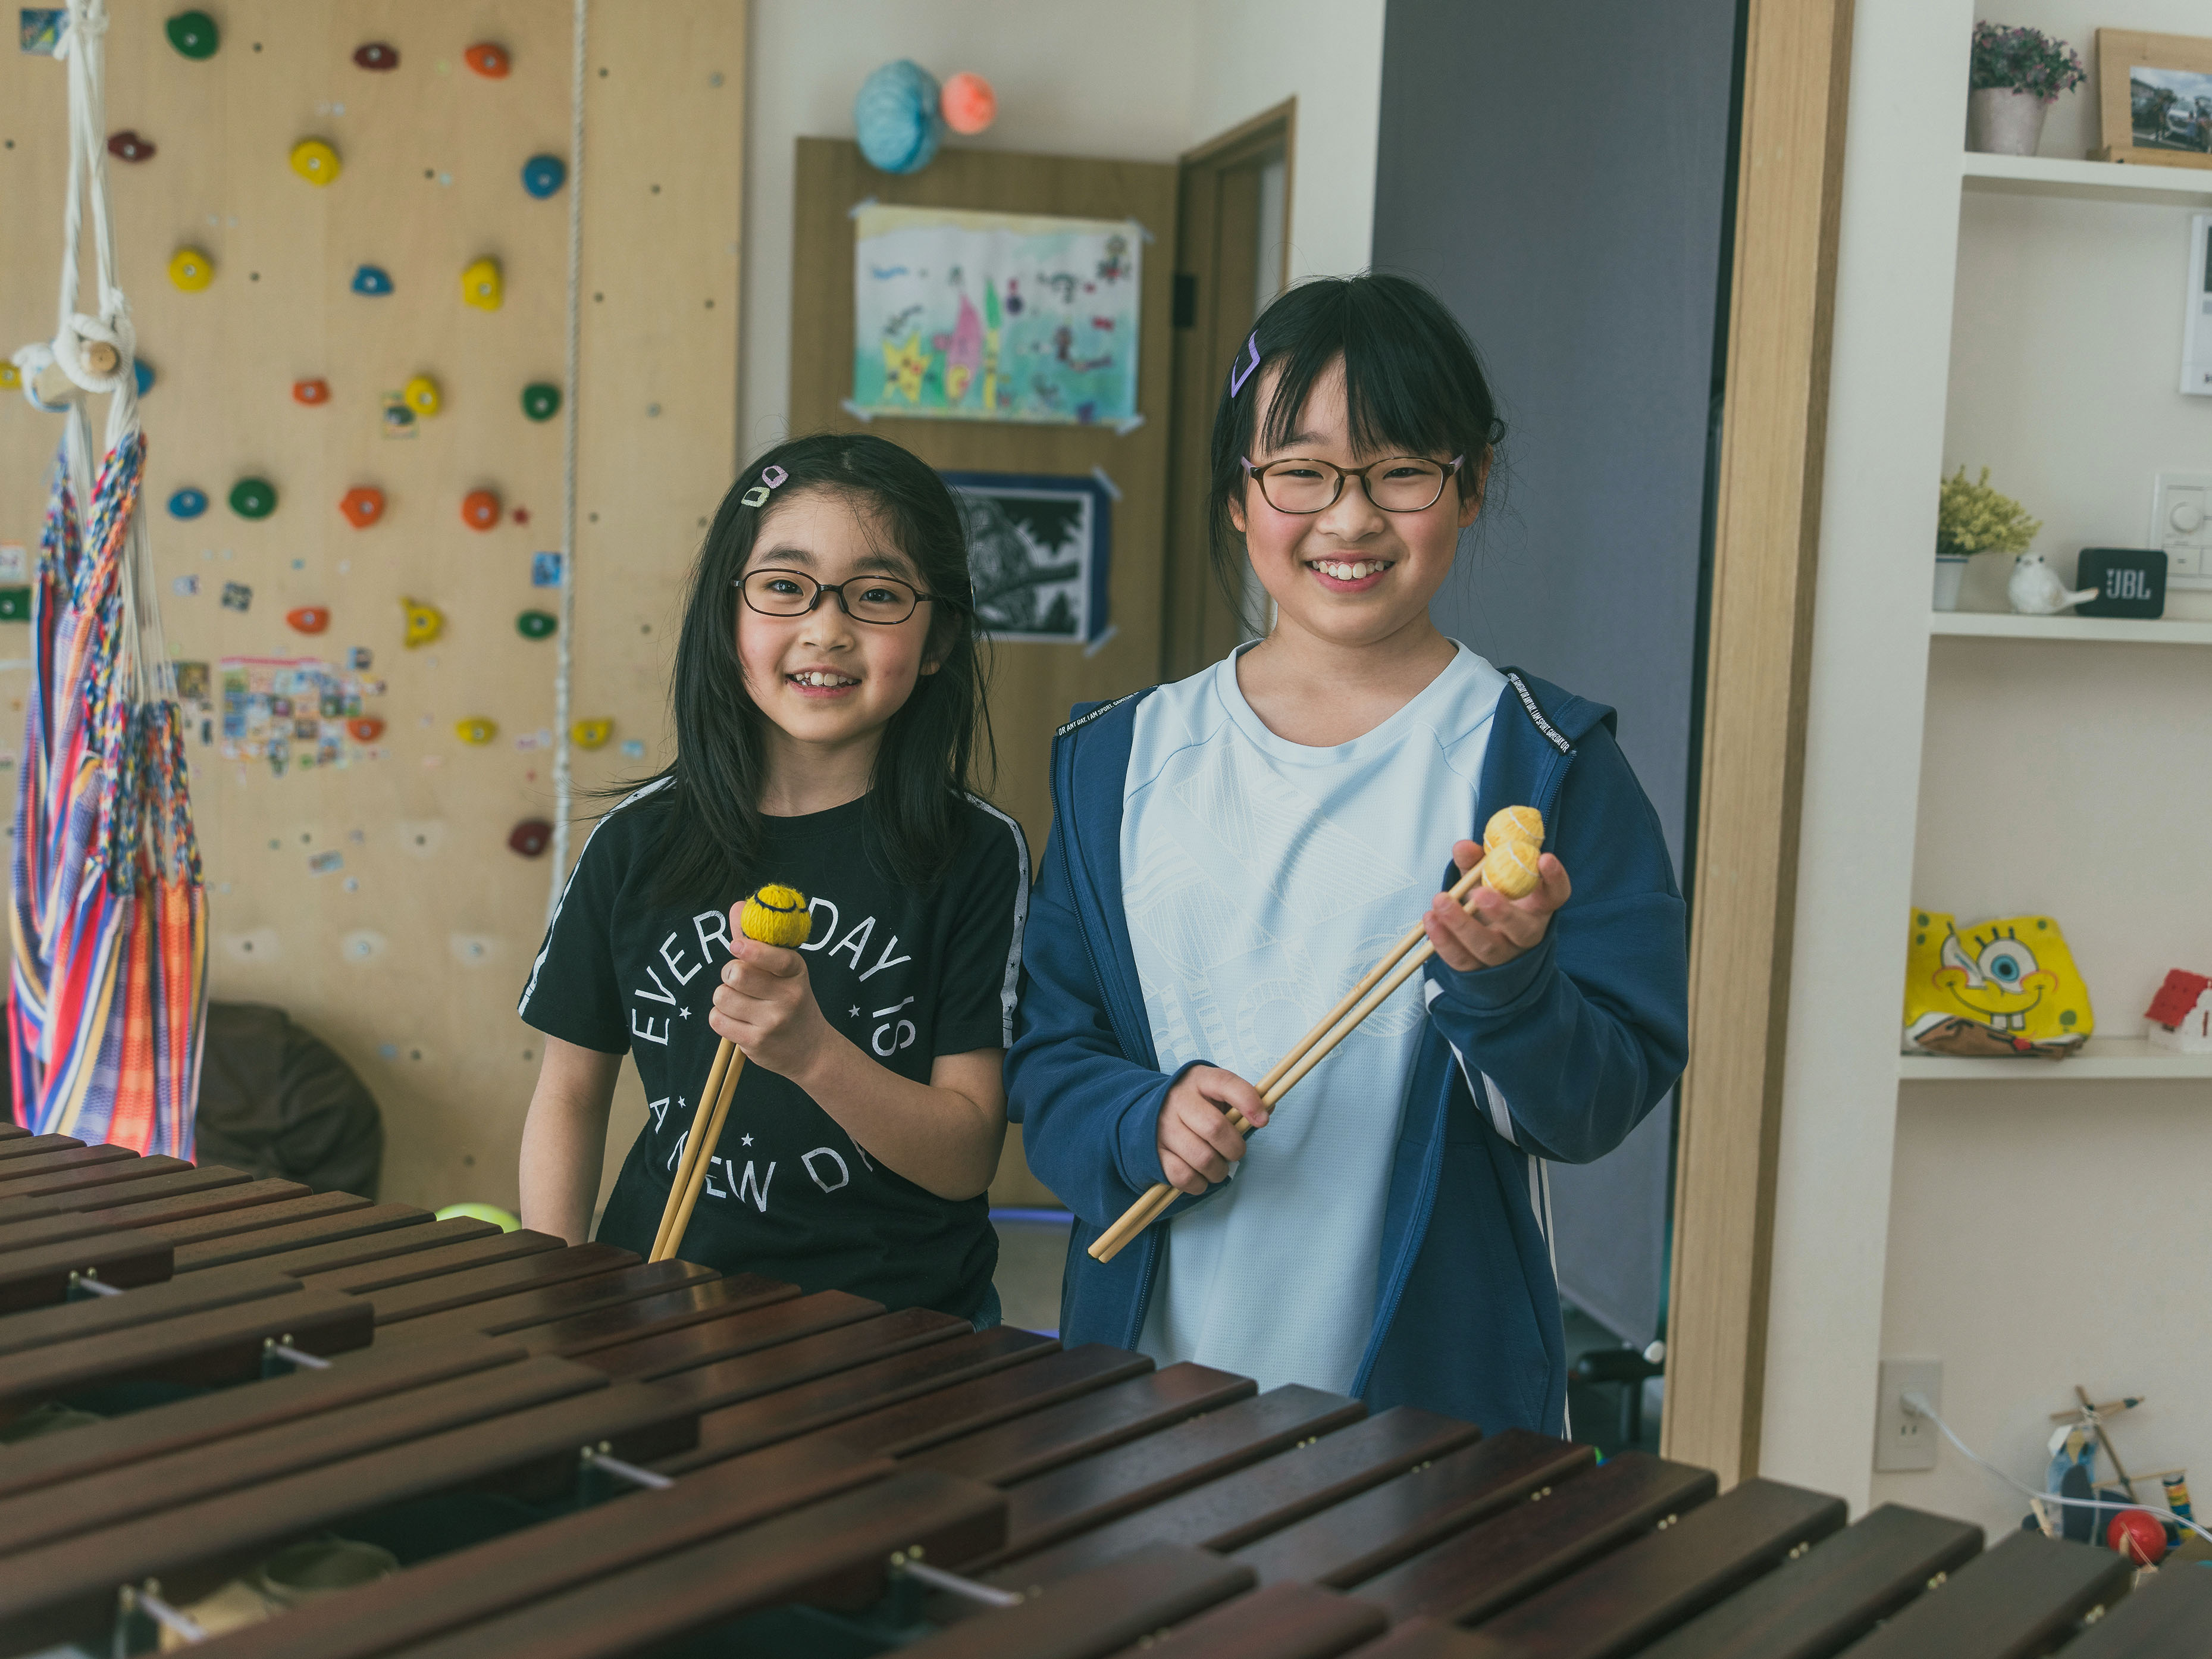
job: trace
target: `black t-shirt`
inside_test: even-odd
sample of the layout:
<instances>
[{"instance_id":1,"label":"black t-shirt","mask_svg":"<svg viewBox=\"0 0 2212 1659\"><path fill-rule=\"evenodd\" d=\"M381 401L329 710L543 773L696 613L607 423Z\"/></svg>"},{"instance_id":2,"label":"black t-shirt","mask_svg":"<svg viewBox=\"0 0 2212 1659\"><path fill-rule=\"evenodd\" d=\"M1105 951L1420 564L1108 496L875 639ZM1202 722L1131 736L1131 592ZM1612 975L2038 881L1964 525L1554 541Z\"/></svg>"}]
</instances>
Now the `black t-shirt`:
<instances>
[{"instance_id":1,"label":"black t-shirt","mask_svg":"<svg viewBox=\"0 0 2212 1659\"><path fill-rule=\"evenodd\" d=\"M927 1083L936 1056L1009 1046L1029 872L1026 847L1014 821L971 799L963 807L961 848L947 875L928 893L901 886L878 870L865 850L865 800L799 817L766 817L762 880L788 884L810 896L813 932L802 951L815 999L831 1025L897 1074ZM627 1157L598 1231L599 1239L648 1254L719 1042L706 1019L728 950L729 908L743 893L702 891L675 904L648 900L665 817L653 786L622 803L594 827L562 896L517 1010L536 1029L589 1049L634 1054L649 1101L649 1121ZM815 1290L838 1288L898 1308L918 1305L970 1317L983 1304L998 1255L985 1197L947 1201L884 1167L795 1084L750 1061L744 1066L680 1255L726 1272L750 1271Z\"/></svg>"}]
</instances>

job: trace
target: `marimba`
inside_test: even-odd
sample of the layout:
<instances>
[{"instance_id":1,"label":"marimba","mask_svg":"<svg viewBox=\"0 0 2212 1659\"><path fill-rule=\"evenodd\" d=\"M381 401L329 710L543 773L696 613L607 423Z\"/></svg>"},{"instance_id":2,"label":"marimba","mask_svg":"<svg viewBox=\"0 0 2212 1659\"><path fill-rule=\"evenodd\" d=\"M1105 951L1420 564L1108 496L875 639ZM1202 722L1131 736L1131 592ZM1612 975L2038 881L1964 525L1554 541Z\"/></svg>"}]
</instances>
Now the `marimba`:
<instances>
[{"instance_id":1,"label":"marimba","mask_svg":"<svg viewBox=\"0 0 2212 1659\"><path fill-rule=\"evenodd\" d=\"M195 1643L204 1659L586 1658L645 1650L863 1655L906 1646L923 1659L1100 1659L1143 1645L1182 1659L1605 1659L1620 1655L1931 1657L2212 1656L2212 1570L2172 1567L2139 1589L2117 1555L2019 1534L1985 1551L1976 1527L1889 1505L1850 1525L1840 1500L1759 1479L1721 1493L1711 1474L1632 1451L1600 1462L1586 1446L1291 1388L1002 1328L634 1255L214 1169L0 1130L0 1414L71 1403L99 1416L0 1447L0 1654L64 1643L148 1646L158 1620L188 1643L203 1635L178 1611L289 1542L329 1533L382 1543L404 1563L393 1575Z\"/></svg>"}]
</instances>

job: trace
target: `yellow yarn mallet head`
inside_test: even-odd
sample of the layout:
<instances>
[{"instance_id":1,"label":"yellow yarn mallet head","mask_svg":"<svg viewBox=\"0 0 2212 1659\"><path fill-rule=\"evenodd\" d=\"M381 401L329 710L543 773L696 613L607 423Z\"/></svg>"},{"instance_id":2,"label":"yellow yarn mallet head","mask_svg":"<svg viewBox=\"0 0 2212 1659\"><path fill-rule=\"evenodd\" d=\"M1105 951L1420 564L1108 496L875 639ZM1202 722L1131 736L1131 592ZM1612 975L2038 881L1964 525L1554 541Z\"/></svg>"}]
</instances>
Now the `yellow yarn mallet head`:
<instances>
[{"instance_id":1,"label":"yellow yarn mallet head","mask_svg":"<svg viewBox=\"0 0 2212 1659\"><path fill-rule=\"evenodd\" d=\"M1531 806L1517 805L1502 808L1486 822L1484 833L1485 856L1481 866L1483 884L1509 898L1518 898L1534 890L1541 879L1538 866L1545 829L1541 814Z\"/></svg>"},{"instance_id":2,"label":"yellow yarn mallet head","mask_svg":"<svg viewBox=\"0 0 2212 1659\"><path fill-rule=\"evenodd\" d=\"M1492 814L1486 824L1482 842L1486 853L1507 839L1526 841L1540 848L1546 831L1542 816L1536 809L1524 805L1504 807Z\"/></svg>"},{"instance_id":3,"label":"yellow yarn mallet head","mask_svg":"<svg viewBox=\"0 0 2212 1659\"><path fill-rule=\"evenodd\" d=\"M808 899L793 886L772 884L763 886L744 902L740 919L741 930L747 938L785 948L795 948L806 943L811 935L811 911Z\"/></svg>"}]
</instances>

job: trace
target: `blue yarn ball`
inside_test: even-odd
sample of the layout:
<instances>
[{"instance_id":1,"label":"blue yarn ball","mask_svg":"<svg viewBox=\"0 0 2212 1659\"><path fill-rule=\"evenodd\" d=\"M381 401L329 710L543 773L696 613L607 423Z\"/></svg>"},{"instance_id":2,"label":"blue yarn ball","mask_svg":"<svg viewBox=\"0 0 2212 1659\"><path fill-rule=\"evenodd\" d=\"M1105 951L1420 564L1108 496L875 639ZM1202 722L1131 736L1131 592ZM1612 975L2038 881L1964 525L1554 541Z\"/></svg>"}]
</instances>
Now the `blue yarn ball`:
<instances>
[{"instance_id":1,"label":"blue yarn ball","mask_svg":"<svg viewBox=\"0 0 2212 1659\"><path fill-rule=\"evenodd\" d=\"M911 60L900 60L884 65L866 77L856 96L853 111L858 143L865 157L875 167L891 173L910 173L926 167L937 152L942 132L937 80Z\"/></svg>"}]
</instances>

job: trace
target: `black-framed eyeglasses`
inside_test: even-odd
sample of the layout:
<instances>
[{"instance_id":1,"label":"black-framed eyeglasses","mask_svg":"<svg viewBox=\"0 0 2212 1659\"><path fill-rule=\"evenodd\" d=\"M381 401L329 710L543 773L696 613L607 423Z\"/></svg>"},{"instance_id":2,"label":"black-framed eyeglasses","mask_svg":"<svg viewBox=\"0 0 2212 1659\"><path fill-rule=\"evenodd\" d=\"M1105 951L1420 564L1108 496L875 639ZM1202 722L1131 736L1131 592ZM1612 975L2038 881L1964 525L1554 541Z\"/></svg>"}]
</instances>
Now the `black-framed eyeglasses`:
<instances>
[{"instance_id":1,"label":"black-framed eyeglasses","mask_svg":"<svg viewBox=\"0 0 2212 1659\"><path fill-rule=\"evenodd\" d=\"M834 595L844 614L854 621L878 625L894 625L908 620L923 601L957 604L956 600L921 592L901 579L878 575L858 576L839 584L823 584L800 570L765 567L747 573L737 581L746 606L762 615L788 617L809 614L817 607L824 595Z\"/></svg>"},{"instance_id":2,"label":"black-framed eyeglasses","mask_svg":"<svg viewBox=\"0 0 2212 1659\"><path fill-rule=\"evenodd\" d=\"M1285 458L1259 467L1243 457L1243 467L1258 481L1263 497L1276 510L1292 514L1313 514L1325 511L1341 497L1346 477L1357 477L1368 498L1376 508L1393 513L1420 512L1434 506L1464 460L1462 454L1444 464L1418 456L1391 456L1363 468L1344 469L1321 459Z\"/></svg>"}]
</instances>

